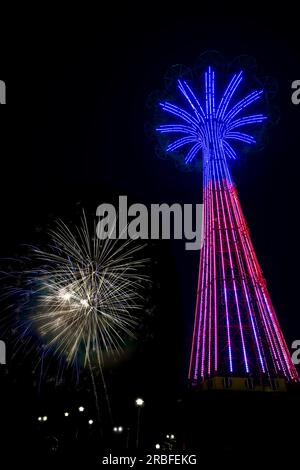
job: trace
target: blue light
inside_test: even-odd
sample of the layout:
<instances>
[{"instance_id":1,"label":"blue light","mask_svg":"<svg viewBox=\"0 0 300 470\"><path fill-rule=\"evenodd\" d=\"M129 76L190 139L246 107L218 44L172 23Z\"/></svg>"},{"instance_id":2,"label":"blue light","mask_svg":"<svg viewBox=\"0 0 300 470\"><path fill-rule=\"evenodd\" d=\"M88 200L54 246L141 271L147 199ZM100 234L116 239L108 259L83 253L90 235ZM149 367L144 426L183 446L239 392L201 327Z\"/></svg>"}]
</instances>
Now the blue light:
<instances>
[{"instance_id":1,"label":"blue light","mask_svg":"<svg viewBox=\"0 0 300 470\"><path fill-rule=\"evenodd\" d=\"M243 126L251 124L255 124L263 122L267 117L263 115L251 115L253 116L248 116L237 120L232 122L232 123L227 126L227 129L230 130Z\"/></svg>"},{"instance_id":2,"label":"blue light","mask_svg":"<svg viewBox=\"0 0 300 470\"><path fill-rule=\"evenodd\" d=\"M239 140L243 142L251 144L255 144L256 142L256 140L251 136L247 134L238 132L227 132L226 134L226 138L230 139L234 139Z\"/></svg>"},{"instance_id":3,"label":"blue light","mask_svg":"<svg viewBox=\"0 0 300 470\"><path fill-rule=\"evenodd\" d=\"M190 151L188 153L185 158L185 162L186 164L191 163L198 152L202 147L202 144L200 143L195 145L194 145Z\"/></svg>"},{"instance_id":4,"label":"blue light","mask_svg":"<svg viewBox=\"0 0 300 470\"><path fill-rule=\"evenodd\" d=\"M259 99L263 92L262 91L256 91L252 93L238 103L232 108L230 112L228 112L225 116L225 121L228 122L232 120L232 118L242 110L251 104L258 99Z\"/></svg>"},{"instance_id":5,"label":"blue light","mask_svg":"<svg viewBox=\"0 0 300 470\"><path fill-rule=\"evenodd\" d=\"M223 146L224 144L225 155L229 157L229 158L236 159L236 153L232 147L227 143L229 142L224 141Z\"/></svg>"},{"instance_id":6,"label":"blue light","mask_svg":"<svg viewBox=\"0 0 300 470\"><path fill-rule=\"evenodd\" d=\"M190 143L196 140L196 136L191 136L193 137L189 137L181 138L177 140L173 143L169 145L166 149L167 152L170 152L175 150L188 143Z\"/></svg>"},{"instance_id":7,"label":"blue light","mask_svg":"<svg viewBox=\"0 0 300 470\"><path fill-rule=\"evenodd\" d=\"M183 84L179 79L178 81L178 87L184 96L188 101L193 109L195 113L201 122L204 122L205 114L203 110L201 105L192 91L188 85L184 80Z\"/></svg>"},{"instance_id":8,"label":"blue light","mask_svg":"<svg viewBox=\"0 0 300 470\"><path fill-rule=\"evenodd\" d=\"M218 107L217 117L221 118L222 119L225 113L231 99L242 80L242 73L241 71L238 75L234 75L225 92L220 102L219 109Z\"/></svg>"},{"instance_id":9,"label":"blue light","mask_svg":"<svg viewBox=\"0 0 300 470\"><path fill-rule=\"evenodd\" d=\"M193 133L196 135L197 135L197 131L190 127L182 125L163 125L156 129L156 130L162 133L172 133L170 132L179 133L185 133L190 134L188 133Z\"/></svg>"},{"instance_id":10,"label":"blue light","mask_svg":"<svg viewBox=\"0 0 300 470\"><path fill-rule=\"evenodd\" d=\"M185 80L178 80L177 85L181 94L189 105L190 111L169 102L163 102L159 103L162 110L176 117L178 121L172 124L162 125L155 129L162 134L185 134L185 137L178 137L165 148L168 153L173 152L184 146L187 147L184 163L190 165L201 150L205 156L210 155L210 148L218 142L219 151L221 156L233 159L237 158L237 153L228 141L238 141L247 144L255 144L256 140L252 135L234 130L242 127L254 125L263 122L267 117L262 114L243 115L245 110L251 105L262 97L263 90L255 90L239 101L230 105L236 91L243 79L242 71L233 76L218 103L216 105L216 94L215 71L209 66L204 76L205 83L204 106L200 101ZM241 113L242 117L236 117Z\"/></svg>"}]
</instances>

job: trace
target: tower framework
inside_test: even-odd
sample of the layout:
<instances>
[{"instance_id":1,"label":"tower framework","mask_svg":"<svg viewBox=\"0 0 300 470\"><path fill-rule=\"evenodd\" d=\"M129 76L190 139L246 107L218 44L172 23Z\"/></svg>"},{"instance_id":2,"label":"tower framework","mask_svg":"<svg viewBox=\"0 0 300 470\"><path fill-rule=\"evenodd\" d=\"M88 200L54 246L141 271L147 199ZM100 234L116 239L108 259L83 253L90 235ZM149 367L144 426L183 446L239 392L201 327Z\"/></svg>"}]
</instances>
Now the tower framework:
<instances>
[{"instance_id":1,"label":"tower framework","mask_svg":"<svg viewBox=\"0 0 300 470\"><path fill-rule=\"evenodd\" d=\"M210 66L205 73L205 91L203 105L185 80L178 80L178 87L189 109L167 102L160 103L161 108L173 116L175 123L162 125L157 129L160 133L177 137L167 147L166 152L173 152L182 147L189 147L184 160L189 165L201 151L203 163L203 243L200 253L200 261L195 316L189 370L189 378L194 384L214 376L240 376L259 378L283 377L288 381L298 381L298 374L293 364L281 329L251 240L246 222L228 164L228 159L238 156L230 142L237 141L250 145L255 143L254 137L244 131L264 121L266 117L261 114L247 114L248 107L261 98L264 90L255 90L242 99L236 100L234 95L243 79L243 72L234 74L220 99L216 99L215 72Z\"/></svg>"}]
</instances>

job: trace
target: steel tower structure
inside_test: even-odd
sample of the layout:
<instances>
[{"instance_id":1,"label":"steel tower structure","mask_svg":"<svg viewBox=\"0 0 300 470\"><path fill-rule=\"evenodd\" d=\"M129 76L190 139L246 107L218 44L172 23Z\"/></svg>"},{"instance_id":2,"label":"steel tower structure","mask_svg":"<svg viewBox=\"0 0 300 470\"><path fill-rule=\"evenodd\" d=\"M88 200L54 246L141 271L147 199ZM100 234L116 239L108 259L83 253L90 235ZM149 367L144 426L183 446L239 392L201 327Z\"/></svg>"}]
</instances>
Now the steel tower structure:
<instances>
[{"instance_id":1,"label":"steel tower structure","mask_svg":"<svg viewBox=\"0 0 300 470\"><path fill-rule=\"evenodd\" d=\"M170 153L186 147L185 163L190 164L201 152L203 164L203 190L204 218L203 243L200 253L200 261L194 327L190 359L189 378L193 383L200 383L213 376L268 378L282 377L289 382L298 381L298 375L293 363L269 295L265 281L253 247L246 222L228 164L228 159L236 158L237 154L231 143L237 141L248 144L255 144L255 138L244 130L263 122L267 118L262 114L248 113L248 108L263 96L263 90L255 90L242 99L236 99L243 77L243 72L234 74L222 95L217 95L214 70L209 66L204 75L205 81L204 100L199 99L185 80L178 80L177 85L185 104L181 107L169 102L160 103L161 109L173 116L173 123L159 126L156 131L174 137L165 150Z\"/></svg>"}]
</instances>

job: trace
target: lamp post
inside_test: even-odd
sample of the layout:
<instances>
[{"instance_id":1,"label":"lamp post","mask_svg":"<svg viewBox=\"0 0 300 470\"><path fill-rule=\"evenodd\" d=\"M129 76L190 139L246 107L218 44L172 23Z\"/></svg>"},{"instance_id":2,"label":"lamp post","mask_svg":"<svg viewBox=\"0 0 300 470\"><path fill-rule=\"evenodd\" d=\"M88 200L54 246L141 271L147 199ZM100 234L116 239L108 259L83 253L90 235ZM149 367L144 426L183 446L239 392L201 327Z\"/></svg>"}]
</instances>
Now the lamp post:
<instances>
[{"instance_id":1,"label":"lamp post","mask_svg":"<svg viewBox=\"0 0 300 470\"><path fill-rule=\"evenodd\" d=\"M135 404L138 410L137 413L137 425L136 442L136 446L137 450L139 446L139 439L140 427L140 423L141 409L142 409L144 405L144 401L142 398L138 398L135 400Z\"/></svg>"}]
</instances>

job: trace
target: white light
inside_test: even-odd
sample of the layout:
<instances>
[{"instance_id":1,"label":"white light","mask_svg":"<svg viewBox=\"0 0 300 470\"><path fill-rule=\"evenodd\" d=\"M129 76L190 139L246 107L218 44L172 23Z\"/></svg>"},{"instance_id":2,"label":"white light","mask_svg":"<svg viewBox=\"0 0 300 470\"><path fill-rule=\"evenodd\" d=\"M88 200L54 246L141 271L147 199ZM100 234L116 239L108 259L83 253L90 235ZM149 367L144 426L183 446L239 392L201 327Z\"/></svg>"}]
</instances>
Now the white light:
<instances>
[{"instance_id":1,"label":"white light","mask_svg":"<svg viewBox=\"0 0 300 470\"><path fill-rule=\"evenodd\" d=\"M117 432L118 430L117 426L116 428L115 426L113 429L114 432Z\"/></svg>"},{"instance_id":2,"label":"white light","mask_svg":"<svg viewBox=\"0 0 300 470\"><path fill-rule=\"evenodd\" d=\"M123 427L121 426L118 427L118 432L121 432L119 433L123 432Z\"/></svg>"},{"instance_id":3,"label":"white light","mask_svg":"<svg viewBox=\"0 0 300 470\"><path fill-rule=\"evenodd\" d=\"M138 407L142 407L144 404L144 400L141 398L137 398L135 401L135 402Z\"/></svg>"},{"instance_id":4,"label":"white light","mask_svg":"<svg viewBox=\"0 0 300 470\"><path fill-rule=\"evenodd\" d=\"M170 439L175 439L175 437L172 433L170 436Z\"/></svg>"},{"instance_id":5,"label":"white light","mask_svg":"<svg viewBox=\"0 0 300 470\"><path fill-rule=\"evenodd\" d=\"M87 422L91 425L93 424L93 420L91 419Z\"/></svg>"},{"instance_id":6,"label":"white light","mask_svg":"<svg viewBox=\"0 0 300 470\"><path fill-rule=\"evenodd\" d=\"M160 444L155 444L155 448L158 449L160 449Z\"/></svg>"},{"instance_id":7,"label":"white light","mask_svg":"<svg viewBox=\"0 0 300 470\"><path fill-rule=\"evenodd\" d=\"M59 295L62 299L66 301L70 300L70 299L72 295L70 292L65 292L67 291L62 290Z\"/></svg>"},{"instance_id":8,"label":"white light","mask_svg":"<svg viewBox=\"0 0 300 470\"><path fill-rule=\"evenodd\" d=\"M44 421L44 422L48 420L48 417L47 416L43 416L42 420Z\"/></svg>"},{"instance_id":9,"label":"white light","mask_svg":"<svg viewBox=\"0 0 300 470\"><path fill-rule=\"evenodd\" d=\"M71 294L69 293L64 293L62 298L67 301L70 300L71 296Z\"/></svg>"},{"instance_id":10,"label":"white light","mask_svg":"<svg viewBox=\"0 0 300 470\"><path fill-rule=\"evenodd\" d=\"M80 302L82 306L87 307L88 307L88 303L87 299L81 299Z\"/></svg>"},{"instance_id":11,"label":"white light","mask_svg":"<svg viewBox=\"0 0 300 470\"><path fill-rule=\"evenodd\" d=\"M38 417L38 421L42 421L42 417Z\"/></svg>"},{"instance_id":12,"label":"white light","mask_svg":"<svg viewBox=\"0 0 300 470\"><path fill-rule=\"evenodd\" d=\"M67 413L66 411L64 414L65 417L68 417L69 415L68 411Z\"/></svg>"},{"instance_id":13,"label":"white light","mask_svg":"<svg viewBox=\"0 0 300 470\"><path fill-rule=\"evenodd\" d=\"M79 412L83 412L84 411L84 407L82 406L81 406L78 408Z\"/></svg>"},{"instance_id":14,"label":"white light","mask_svg":"<svg viewBox=\"0 0 300 470\"><path fill-rule=\"evenodd\" d=\"M168 435L166 435L166 438L169 439L171 437Z\"/></svg>"}]
</instances>

